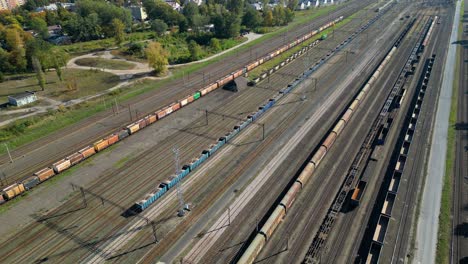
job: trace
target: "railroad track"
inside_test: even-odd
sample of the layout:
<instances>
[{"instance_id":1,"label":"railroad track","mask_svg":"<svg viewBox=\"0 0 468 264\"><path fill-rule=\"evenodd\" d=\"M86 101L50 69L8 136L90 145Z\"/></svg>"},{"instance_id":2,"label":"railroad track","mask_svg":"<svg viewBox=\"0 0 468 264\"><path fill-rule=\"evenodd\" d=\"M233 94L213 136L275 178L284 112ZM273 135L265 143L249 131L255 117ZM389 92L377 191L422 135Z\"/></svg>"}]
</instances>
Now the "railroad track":
<instances>
[{"instance_id":1,"label":"railroad track","mask_svg":"<svg viewBox=\"0 0 468 264\"><path fill-rule=\"evenodd\" d=\"M133 198L127 198L117 199L120 193L116 192L111 195L104 192L108 186L114 186L114 190L122 189L129 185L130 181L122 181L122 177L115 177L114 174L147 175L152 175L154 170L159 169L154 166L147 167L147 163L151 164L153 156L149 155L154 151L149 150L141 154L140 157L148 157L140 159L129 168L122 168L118 170L102 176L100 180L93 184L92 192L97 193L104 193L103 197L117 204L121 204L124 207L129 204L127 200ZM120 228L124 224L119 224L121 221L117 223L117 226L109 231L108 224L106 220L106 215L117 215L120 208L115 211L115 207L113 211L112 209L103 210L97 218L104 218L97 227L97 221L88 221L88 224L81 229L105 230L110 235ZM63 240L59 240L60 235L57 236L50 236L47 242L55 242L56 246L47 246L47 250L43 250L42 240L40 245L31 251L31 255L40 250L44 255L53 256L53 252L63 247ZM83 221L88 217L94 213L90 211L85 213L81 213L73 222L63 222L64 219L58 217L54 218L57 223L63 224L63 226L73 226ZM74 201L67 203L62 207L57 209L48 214L54 216L63 213L64 209L76 208L80 208L81 204L79 200ZM150 177L138 180L138 183L134 183L133 186L138 189L146 185L150 182L157 183ZM35 236L28 238L28 242L24 242L24 245L31 245L30 240L35 238L39 239L45 236L47 229L41 232L37 232ZM88 202L88 207L100 207L99 199L95 199L98 201ZM4 260L18 252L13 249L10 253L3 256ZM162 167L163 171L171 171L172 164ZM158 153L165 152L170 154L170 148L164 148L163 150L159 149ZM88 237L95 237L99 231L88 233ZM181 148L194 149L192 146L188 146L182 145ZM11 247L11 243L7 243L3 245L9 244L6 248ZM66 254L63 254L63 258L70 256ZM27 230L23 233L29 233L30 230ZM99 243L91 243L94 245L99 245ZM19 261L27 259L18 258ZM38 224L31 229L37 228ZM255 91L257 97L259 92ZM141 167L142 169L132 170ZM227 112L232 112L229 108ZM246 105L242 101L241 104ZM77 195L73 198L77 199ZM198 121L204 121L202 119ZM216 130L220 132L221 130ZM108 204L109 202L104 203Z\"/></svg>"},{"instance_id":2,"label":"railroad track","mask_svg":"<svg viewBox=\"0 0 468 264\"><path fill-rule=\"evenodd\" d=\"M190 188L190 192L192 192L192 190L195 192L200 192L195 188ZM278 90L283 86L278 86L277 89ZM205 184L200 184L200 186L203 186ZM275 125L275 129L276 128L275 130L277 129ZM241 166L244 167L246 166ZM204 204L206 204L205 202ZM151 236L150 234L149 236Z\"/></svg>"},{"instance_id":3,"label":"railroad track","mask_svg":"<svg viewBox=\"0 0 468 264\"><path fill-rule=\"evenodd\" d=\"M343 257L345 250L347 244L352 242L347 239L352 237L354 241L358 241L360 235L354 236L350 231L349 227L354 225L352 223L360 221L355 218L359 217L359 210L364 205L359 205L359 208L347 212L337 219L336 229L330 236L329 249L333 248L335 250L326 250L322 254L322 259L325 259L329 262L334 263L343 261ZM400 69L404 66L405 60L409 53L402 56L397 55L397 59L394 59L392 70L388 69L387 68L388 76L386 80L381 80L380 83L383 81L388 82L395 83L398 76L398 70L393 70L396 67L394 65L400 65L396 69ZM400 46L400 53L408 53L406 52L410 47L410 41L407 37L401 40L405 42ZM412 34L410 33L421 24L421 20L417 20L416 25L410 26L410 31L407 35ZM353 256L357 246L355 242L351 248L351 252L347 255ZM381 102L385 99L382 96L382 99L373 101L375 105ZM365 171L359 175L359 179L363 178ZM354 156L349 157L350 160L356 157ZM365 199L370 199L368 194ZM350 257L347 263L351 262ZM376 107L371 107L371 109L378 108ZM349 208L349 204L345 206ZM369 185L372 182L368 182Z\"/></svg>"},{"instance_id":4,"label":"railroad track","mask_svg":"<svg viewBox=\"0 0 468 264\"><path fill-rule=\"evenodd\" d=\"M58 132L20 148L12 152L13 158L21 164L11 166L7 155L0 156L0 163L5 164L2 169L7 175L8 182L16 181L25 177L39 169L50 164L64 155L56 153L63 153L63 146L57 143L65 136L77 135L77 131L84 132L79 136L84 138L71 145L78 149L91 143L127 123L128 117L126 113L116 116L112 116L112 111L108 110L98 114L77 124L68 127ZM201 72L193 73L190 84L185 84L185 80L178 80L171 83L172 89L160 89L144 96L139 96L124 103L132 106L132 111L138 109L140 113L148 113L157 110L153 105L165 105L177 99L179 99L189 91L196 90L197 86L204 82ZM247 61L251 60L251 56L246 52L236 56L235 63L223 63L222 65L210 66L208 70L212 68L211 75L211 80L214 80L237 68L241 65L245 65ZM254 48L251 52L259 54L264 54L266 50L270 51L284 43L285 38L277 37L267 42L267 49L263 46ZM330 16L351 14L355 10L363 6L371 1L364 2L360 3L353 2L336 11L330 13ZM304 33L311 28L310 25L303 25L294 31L287 34L293 38ZM46 145L56 144L56 151L50 152L40 150ZM328 20L328 17L322 17L314 21L313 25L316 25L324 21ZM107 127L103 130L95 125L99 123L106 123ZM35 160L29 160L30 155L33 155ZM41 154L34 154L38 149ZM95 130L90 134L84 130L88 131ZM22 161L26 155L26 160ZM38 155L37 159L34 155Z\"/></svg>"},{"instance_id":5,"label":"railroad track","mask_svg":"<svg viewBox=\"0 0 468 264\"><path fill-rule=\"evenodd\" d=\"M429 81L429 88L426 92L426 99L423 103L422 113L426 113L423 117L421 122L419 122L418 126L421 130L420 134L412 145L414 155L418 155L415 159L411 167L406 169L406 174L410 168L410 170L403 202L404 206L399 220L395 244L394 242L391 258L391 263L399 263L403 261L407 258L408 240L408 234L411 228L413 220L414 209L411 205L415 204L418 197L413 193L420 193L416 191L420 180L419 174L423 171L426 171L426 155L422 154L426 153L427 139L430 138L430 133L424 136L424 132L431 131L432 117L432 111L427 108L432 104L427 100L433 100L430 98L437 98L437 94L440 86L434 83L432 85ZM437 27L434 35L431 40L433 43L430 50L425 52L426 58L430 57L434 54L443 54L440 47L443 46L440 42L444 39L439 37L442 32L442 27ZM442 61L442 58L437 58L435 63Z\"/></svg>"},{"instance_id":6,"label":"railroad track","mask_svg":"<svg viewBox=\"0 0 468 264\"><path fill-rule=\"evenodd\" d=\"M275 250L271 250L270 249L269 254L277 255L274 253L281 252L281 248L284 248L284 241L281 241L280 245L279 247L275 247L274 246ZM323 193L327 193L331 192L331 189L329 187L330 184L323 182L323 186L321 190L319 190ZM296 238L294 239L297 241L303 241L304 239L304 233L301 233L298 235L302 237ZM296 258L292 257L291 258L291 254L288 250L288 258L286 258L290 260ZM310 208L316 208L314 205L314 204L309 204L308 202L307 207ZM320 201L315 204L322 204L323 204L323 200ZM266 255L268 256L268 254L264 254L262 254L264 258ZM301 230L305 230L307 228L301 228ZM294 217L295 217L295 215L291 216ZM286 226L285 229L288 229ZM310 224L310 222L307 223ZM273 242L268 242L271 243ZM271 261L273 260L268 260Z\"/></svg>"},{"instance_id":7,"label":"railroad track","mask_svg":"<svg viewBox=\"0 0 468 264\"><path fill-rule=\"evenodd\" d=\"M466 209L467 197L468 169L468 133L466 129L468 125L468 89L467 85L468 81L468 77L466 71L466 61L468 58L468 52L466 48L461 50L461 54L459 64L460 80L454 80L459 82L458 91L458 103L456 132L455 155L455 163L453 183L453 202L452 213L453 211L452 226L451 256L450 263L464 263L468 257L466 251L466 235L468 232L466 226L466 220L467 216ZM465 41L467 38L466 22L463 25L464 29L462 37ZM467 11L467 5L463 11L466 17Z\"/></svg>"}]
</instances>

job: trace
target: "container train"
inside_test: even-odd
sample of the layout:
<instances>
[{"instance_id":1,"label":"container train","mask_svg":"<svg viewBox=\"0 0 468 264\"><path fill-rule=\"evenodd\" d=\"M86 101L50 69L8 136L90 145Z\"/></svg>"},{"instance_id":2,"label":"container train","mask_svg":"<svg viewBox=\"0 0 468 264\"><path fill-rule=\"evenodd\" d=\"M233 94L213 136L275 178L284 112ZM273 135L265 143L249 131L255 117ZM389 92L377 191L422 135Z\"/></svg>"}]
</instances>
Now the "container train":
<instances>
[{"instance_id":1,"label":"container train","mask_svg":"<svg viewBox=\"0 0 468 264\"><path fill-rule=\"evenodd\" d=\"M95 143L67 156L48 167L42 169L20 182L15 183L5 188L0 191L0 204L12 199L31 189L50 178L60 173L116 143L152 124L213 91L271 59L316 35L326 29L343 20L343 16L340 17L324 25L317 30L312 31L279 48L233 72L191 94L184 97L176 102L164 107L157 111L149 114L143 118L126 126L120 130L113 133L96 142ZM198 162L188 167L190 171L194 169L202 162L208 157L233 137L250 122L256 119L263 111L259 110L241 124L228 135L222 138L214 145L212 149L197 159ZM142 210L147 207L145 204L150 204L160 197L160 196L189 173L185 170L170 180L160 184L151 195L147 196L146 202L138 204L142 204L138 207ZM265 110L275 103L271 101L263 106ZM289 90L284 90L283 93L289 92Z\"/></svg>"}]
</instances>

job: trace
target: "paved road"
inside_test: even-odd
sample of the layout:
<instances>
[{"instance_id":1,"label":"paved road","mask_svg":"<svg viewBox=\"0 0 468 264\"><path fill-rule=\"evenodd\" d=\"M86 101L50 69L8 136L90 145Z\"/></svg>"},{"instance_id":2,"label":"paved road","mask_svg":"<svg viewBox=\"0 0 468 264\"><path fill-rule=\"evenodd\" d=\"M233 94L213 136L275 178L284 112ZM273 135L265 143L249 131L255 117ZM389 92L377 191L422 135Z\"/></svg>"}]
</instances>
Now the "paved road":
<instances>
[{"instance_id":1,"label":"paved road","mask_svg":"<svg viewBox=\"0 0 468 264\"><path fill-rule=\"evenodd\" d=\"M445 160L447 148L447 143L448 123L450 111L454 73L453 67L456 62L456 44L451 44L448 51L443 76L443 80L438 105L431 145L427 178L425 183L417 229L416 245L416 263L430 264L435 262L435 258L438 229L438 222L440 207L441 194L445 169ZM457 36L459 23L460 5L460 0L456 4L455 18L449 43L453 43L457 41Z\"/></svg>"}]
</instances>

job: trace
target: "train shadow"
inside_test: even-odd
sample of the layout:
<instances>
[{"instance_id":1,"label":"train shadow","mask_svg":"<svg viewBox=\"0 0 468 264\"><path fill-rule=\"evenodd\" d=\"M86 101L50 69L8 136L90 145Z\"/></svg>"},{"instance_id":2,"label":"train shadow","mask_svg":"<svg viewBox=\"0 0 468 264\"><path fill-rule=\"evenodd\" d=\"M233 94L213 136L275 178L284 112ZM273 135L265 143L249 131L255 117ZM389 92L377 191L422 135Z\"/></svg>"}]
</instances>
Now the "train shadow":
<instances>
[{"instance_id":1,"label":"train shadow","mask_svg":"<svg viewBox=\"0 0 468 264\"><path fill-rule=\"evenodd\" d=\"M464 222L465 223L460 224L455 227L455 234L458 236L462 236L466 238L468 238L468 223Z\"/></svg>"},{"instance_id":2,"label":"train shadow","mask_svg":"<svg viewBox=\"0 0 468 264\"><path fill-rule=\"evenodd\" d=\"M285 248L273 254L262 259L257 260L252 263L270 263L271 259L272 258L273 258L283 253L283 252L287 252L288 250L288 248Z\"/></svg>"},{"instance_id":3,"label":"train shadow","mask_svg":"<svg viewBox=\"0 0 468 264\"><path fill-rule=\"evenodd\" d=\"M152 245L154 245L158 243L154 241L141 246L130 250L110 257L106 258L107 261L113 260L115 259L126 255L137 251L148 247Z\"/></svg>"},{"instance_id":4,"label":"train shadow","mask_svg":"<svg viewBox=\"0 0 468 264\"><path fill-rule=\"evenodd\" d=\"M468 130L468 123L456 123L455 126L455 130Z\"/></svg>"},{"instance_id":5,"label":"train shadow","mask_svg":"<svg viewBox=\"0 0 468 264\"><path fill-rule=\"evenodd\" d=\"M464 257L461 259L460 260L458 263L461 264L468 264L468 257Z\"/></svg>"}]
</instances>

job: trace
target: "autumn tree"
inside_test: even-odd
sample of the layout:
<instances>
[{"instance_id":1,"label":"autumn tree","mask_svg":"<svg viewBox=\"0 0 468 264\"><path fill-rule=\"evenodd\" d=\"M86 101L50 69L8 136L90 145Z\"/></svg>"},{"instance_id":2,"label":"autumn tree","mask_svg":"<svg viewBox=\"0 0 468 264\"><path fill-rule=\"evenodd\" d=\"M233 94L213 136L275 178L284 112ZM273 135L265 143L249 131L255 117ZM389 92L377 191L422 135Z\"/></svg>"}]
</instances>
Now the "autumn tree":
<instances>
[{"instance_id":1,"label":"autumn tree","mask_svg":"<svg viewBox=\"0 0 468 264\"><path fill-rule=\"evenodd\" d=\"M38 81L38 83L42 90L43 92L45 89L45 83L46 85L45 75L42 69L42 67L39 61L36 57L33 57L32 60L32 64L34 69L36 73L36 77Z\"/></svg>"},{"instance_id":2,"label":"autumn tree","mask_svg":"<svg viewBox=\"0 0 468 264\"><path fill-rule=\"evenodd\" d=\"M160 43L156 42L151 42L146 49L146 55L149 65L154 69L156 74L164 73L168 64L168 54L166 50L162 47Z\"/></svg>"},{"instance_id":3,"label":"autumn tree","mask_svg":"<svg viewBox=\"0 0 468 264\"><path fill-rule=\"evenodd\" d=\"M201 47L193 40L191 40L188 45L188 47L190 54L190 58L192 61L196 61L201 58L202 51Z\"/></svg>"},{"instance_id":4,"label":"autumn tree","mask_svg":"<svg viewBox=\"0 0 468 264\"><path fill-rule=\"evenodd\" d=\"M114 35L115 43L120 46L125 39L125 34L124 29L125 31L125 25L120 19L116 18L115 17L112 21L112 26Z\"/></svg>"},{"instance_id":5,"label":"autumn tree","mask_svg":"<svg viewBox=\"0 0 468 264\"><path fill-rule=\"evenodd\" d=\"M222 49L221 44L219 40L220 39L215 38L211 38L210 43L210 47L216 52L220 51Z\"/></svg>"}]
</instances>

